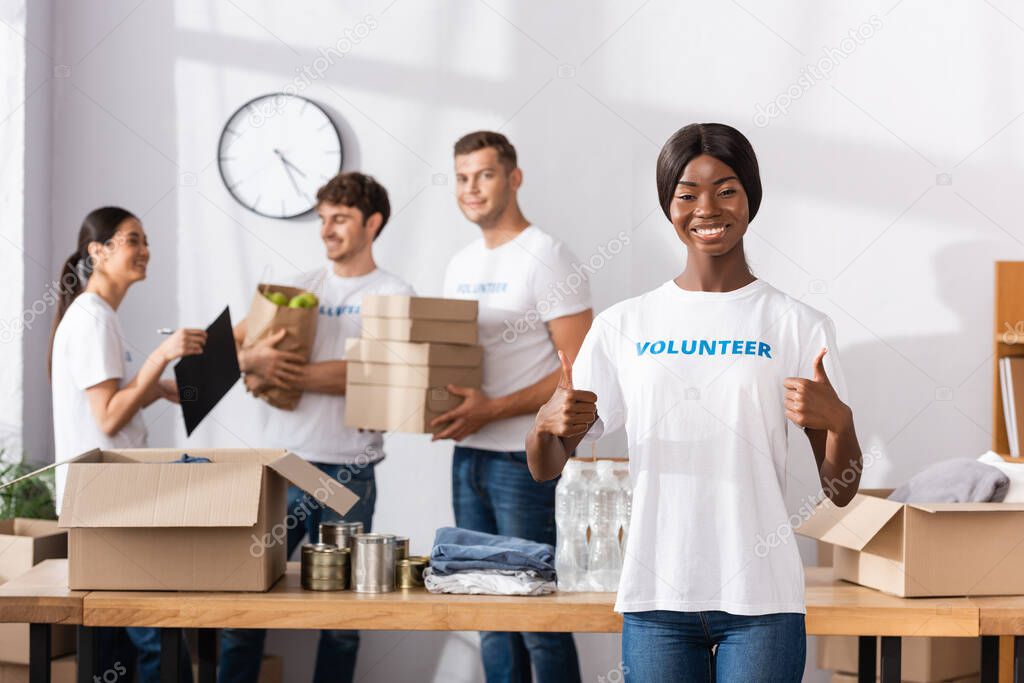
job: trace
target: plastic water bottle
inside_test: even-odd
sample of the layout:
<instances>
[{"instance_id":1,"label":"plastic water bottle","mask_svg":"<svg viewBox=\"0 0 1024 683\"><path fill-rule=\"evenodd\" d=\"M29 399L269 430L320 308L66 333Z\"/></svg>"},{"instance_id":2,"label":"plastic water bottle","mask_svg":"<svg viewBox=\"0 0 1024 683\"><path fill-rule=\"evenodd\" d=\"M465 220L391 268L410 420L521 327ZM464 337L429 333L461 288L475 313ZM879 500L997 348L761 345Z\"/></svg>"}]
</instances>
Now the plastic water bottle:
<instances>
[{"instance_id":1,"label":"plastic water bottle","mask_svg":"<svg viewBox=\"0 0 1024 683\"><path fill-rule=\"evenodd\" d=\"M571 457L565 465L555 493L555 513L557 532L557 540L555 552L555 562L559 591L576 591L585 590L584 582L586 574L587 560L588 490L583 475L582 463Z\"/></svg>"},{"instance_id":2,"label":"plastic water bottle","mask_svg":"<svg viewBox=\"0 0 1024 683\"><path fill-rule=\"evenodd\" d=\"M591 532L587 574L589 589L596 591L608 592L617 590L622 564L622 558L618 535L622 512L622 492L614 473L614 465L612 461L604 460L597 463L597 475L591 486L589 500L590 515L589 519Z\"/></svg>"},{"instance_id":3,"label":"plastic water bottle","mask_svg":"<svg viewBox=\"0 0 1024 683\"><path fill-rule=\"evenodd\" d=\"M622 494L621 517L621 536L620 545L623 558L625 558L631 518L632 498L632 482L628 467L628 463L616 463L615 470Z\"/></svg>"}]
</instances>

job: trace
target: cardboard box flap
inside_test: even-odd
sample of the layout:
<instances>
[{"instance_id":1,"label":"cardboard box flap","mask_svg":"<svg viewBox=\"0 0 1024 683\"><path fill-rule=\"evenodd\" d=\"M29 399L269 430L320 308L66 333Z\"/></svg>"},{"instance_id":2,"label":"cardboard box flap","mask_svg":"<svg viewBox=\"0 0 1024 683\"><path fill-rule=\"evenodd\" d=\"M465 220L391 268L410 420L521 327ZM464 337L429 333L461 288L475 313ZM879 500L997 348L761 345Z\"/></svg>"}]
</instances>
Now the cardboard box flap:
<instances>
[{"instance_id":1,"label":"cardboard box flap","mask_svg":"<svg viewBox=\"0 0 1024 683\"><path fill-rule=\"evenodd\" d=\"M907 506L919 510L931 513L948 512L1005 512L1024 511L1024 503L907 503Z\"/></svg>"},{"instance_id":2,"label":"cardboard box flap","mask_svg":"<svg viewBox=\"0 0 1024 683\"><path fill-rule=\"evenodd\" d=\"M127 528L132 527L227 527L252 526L257 522L263 469L259 463L192 464L170 463L89 463L75 465L69 468L59 526L64 528L93 527Z\"/></svg>"},{"instance_id":3,"label":"cardboard box flap","mask_svg":"<svg viewBox=\"0 0 1024 683\"><path fill-rule=\"evenodd\" d=\"M288 453L267 465L290 482L312 496L319 502L334 510L341 515L345 515L360 498L339 482L295 454Z\"/></svg>"},{"instance_id":4,"label":"cardboard box flap","mask_svg":"<svg viewBox=\"0 0 1024 683\"><path fill-rule=\"evenodd\" d=\"M77 462L98 462L102 457L102 452L98 449L93 449L82 454L66 460L46 465L35 470L3 483L0 483L0 491L24 481L34 478L40 474L58 467Z\"/></svg>"},{"instance_id":5,"label":"cardboard box flap","mask_svg":"<svg viewBox=\"0 0 1024 683\"><path fill-rule=\"evenodd\" d=\"M828 499L819 504L810 517L801 523L795 531L799 534L858 551L863 550L875 535L902 509L903 504L870 495L857 494L846 507L839 508Z\"/></svg>"}]
</instances>

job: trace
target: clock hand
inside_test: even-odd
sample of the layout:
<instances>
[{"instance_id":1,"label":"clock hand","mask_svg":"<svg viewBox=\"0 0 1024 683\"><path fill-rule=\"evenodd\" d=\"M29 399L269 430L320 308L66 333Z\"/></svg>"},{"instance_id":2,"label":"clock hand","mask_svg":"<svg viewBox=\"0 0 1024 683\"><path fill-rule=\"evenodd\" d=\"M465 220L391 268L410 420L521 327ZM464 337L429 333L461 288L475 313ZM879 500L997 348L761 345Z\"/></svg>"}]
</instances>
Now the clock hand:
<instances>
[{"instance_id":1,"label":"clock hand","mask_svg":"<svg viewBox=\"0 0 1024 683\"><path fill-rule=\"evenodd\" d=\"M303 193L299 187L294 176L291 172L286 163L283 165L284 169L290 180L295 190L300 197L304 196Z\"/></svg>"},{"instance_id":2,"label":"clock hand","mask_svg":"<svg viewBox=\"0 0 1024 683\"><path fill-rule=\"evenodd\" d=\"M294 169L298 174L304 178L306 178L306 174L303 172L286 158L283 153L276 149L273 151L277 154L284 164Z\"/></svg>"}]
</instances>

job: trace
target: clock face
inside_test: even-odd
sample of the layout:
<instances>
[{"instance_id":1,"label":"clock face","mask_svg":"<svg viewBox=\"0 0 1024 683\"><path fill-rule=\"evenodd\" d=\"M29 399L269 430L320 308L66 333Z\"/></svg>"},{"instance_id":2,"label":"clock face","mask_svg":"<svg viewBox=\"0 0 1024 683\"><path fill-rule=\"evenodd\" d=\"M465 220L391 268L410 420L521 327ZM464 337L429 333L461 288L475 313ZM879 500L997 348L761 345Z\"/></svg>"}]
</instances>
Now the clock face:
<instances>
[{"instance_id":1,"label":"clock face","mask_svg":"<svg viewBox=\"0 0 1024 683\"><path fill-rule=\"evenodd\" d=\"M326 112L310 100L295 95L271 94L251 100L236 111L228 121L221 135L218 152L218 162L221 176L229 192L239 203L259 215L276 218L292 218L307 213L315 207L317 190L341 170L343 158L343 149L338 131Z\"/></svg>"}]
</instances>

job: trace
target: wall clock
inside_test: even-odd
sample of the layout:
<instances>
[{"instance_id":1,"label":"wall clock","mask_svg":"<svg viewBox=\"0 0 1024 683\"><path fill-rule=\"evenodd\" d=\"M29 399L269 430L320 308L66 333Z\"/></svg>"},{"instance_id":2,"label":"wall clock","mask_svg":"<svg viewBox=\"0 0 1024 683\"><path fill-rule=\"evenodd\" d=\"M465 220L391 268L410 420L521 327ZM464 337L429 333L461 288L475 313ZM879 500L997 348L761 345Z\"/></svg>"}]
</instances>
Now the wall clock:
<instances>
[{"instance_id":1,"label":"wall clock","mask_svg":"<svg viewBox=\"0 0 1024 683\"><path fill-rule=\"evenodd\" d=\"M244 104L229 118L222 131L218 147L218 165L221 177L232 197L246 208L262 216L274 218L292 218L300 216L315 208L317 190L341 170L343 159L343 147L338 129L325 111L314 102L301 96L278 93L258 97Z\"/></svg>"}]
</instances>

